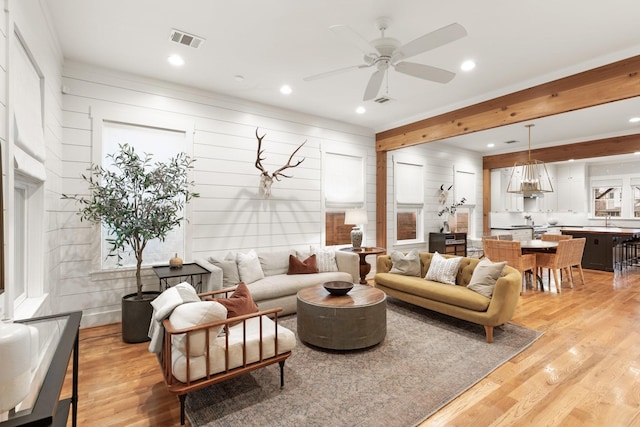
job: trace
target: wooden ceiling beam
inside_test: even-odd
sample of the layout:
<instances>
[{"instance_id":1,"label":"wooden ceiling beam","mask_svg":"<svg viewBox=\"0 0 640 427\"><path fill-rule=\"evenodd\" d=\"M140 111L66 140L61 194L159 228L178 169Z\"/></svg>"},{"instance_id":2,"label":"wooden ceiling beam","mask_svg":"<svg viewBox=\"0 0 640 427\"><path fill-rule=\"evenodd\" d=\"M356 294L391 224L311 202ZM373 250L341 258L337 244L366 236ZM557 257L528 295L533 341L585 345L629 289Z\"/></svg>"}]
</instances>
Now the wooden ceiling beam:
<instances>
[{"instance_id":1,"label":"wooden ceiling beam","mask_svg":"<svg viewBox=\"0 0 640 427\"><path fill-rule=\"evenodd\" d=\"M513 93L476 104L403 126L378 133L376 137L376 150L384 152L493 128L554 115L607 103L640 96L640 55L633 57Z\"/></svg>"},{"instance_id":2,"label":"wooden ceiling beam","mask_svg":"<svg viewBox=\"0 0 640 427\"><path fill-rule=\"evenodd\" d=\"M616 155L629 154L636 152L640 152L640 134L632 134L623 136L613 137L558 146L535 149L531 149L531 159L539 160L546 163L562 161L603 157ZM528 150L518 152L508 153L483 157L483 169L493 169L512 166L517 162L522 162L528 160L529 156Z\"/></svg>"}]
</instances>

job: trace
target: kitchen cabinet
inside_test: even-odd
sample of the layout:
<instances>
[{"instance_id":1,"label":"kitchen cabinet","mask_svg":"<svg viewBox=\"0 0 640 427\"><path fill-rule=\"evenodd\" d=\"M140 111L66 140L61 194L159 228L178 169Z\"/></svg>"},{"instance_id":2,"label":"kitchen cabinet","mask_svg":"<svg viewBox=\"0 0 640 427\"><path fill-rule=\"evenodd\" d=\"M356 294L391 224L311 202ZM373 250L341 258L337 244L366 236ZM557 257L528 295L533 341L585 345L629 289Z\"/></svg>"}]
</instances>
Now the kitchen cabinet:
<instances>
[{"instance_id":1,"label":"kitchen cabinet","mask_svg":"<svg viewBox=\"0 0 640 427\"><path fill-rule=\"evenodd\" d=\"M586 269L592 269L613 272L615 268L614 263L614 248L621 243L626 240L640 235L640 230L636 229L630 229L595 227L584 227L582 228L561 228L562 234L568 234L573 236L573 238L586 238L585 246L582 259L582 267Z\"/></svg>"},{"instance_id":2,"label":"kitchen cabinet","mask_svg":"<svg viewBox=\"0 0 640 427\"><path fill-rule=\"evenodd\" d=\"M496 227L491 229L491 235L498 235L511 234L513 241L524 241L533 239L533 227Z\"/></svg>"},{"instance_id":3,"label":"kitchen cabinet","mask_svg":"<svg viewBox=\"0 0 640 427\"><path fill-rule=\"evenodd\" d=\"M507 191L508 185L512 174L513 168L499 168L491 171L491 210L495 212L524 212L524 200L522 194L508 193ZM517 187L519 184L519 176L516 172L515 178Z\"/></svg>"},{"instance_id":4,"label":"kitchen cabinet","mask_svg":"<svg viewBox=\"0 0 640 427\"><path fill-rule=\"evenodd\" d=\"M561 212L587 212L587 204L588 194L586 189L585 164L583 163L576 164L571 163L564 165L558 165L556 169L557 173L556 179L557 193L557 210Z\"/></svg>"}]
</instances>

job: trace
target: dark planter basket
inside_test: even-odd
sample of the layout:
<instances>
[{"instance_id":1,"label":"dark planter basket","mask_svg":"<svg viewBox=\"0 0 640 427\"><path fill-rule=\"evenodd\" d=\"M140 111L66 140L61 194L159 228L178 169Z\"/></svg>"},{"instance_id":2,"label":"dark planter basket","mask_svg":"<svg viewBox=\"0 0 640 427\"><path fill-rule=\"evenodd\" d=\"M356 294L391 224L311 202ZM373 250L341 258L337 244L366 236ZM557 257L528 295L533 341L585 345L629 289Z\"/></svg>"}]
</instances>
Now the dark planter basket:
<instances>
[{"instance_id":1,"label":"dark planter basket","mask_svg":"<svg viewBox=\"0 0 640 427\"><path fill-rule=\"evenodd\" d=\"M161 292L156 291L144 291L141 299L136 299L138 293L129 294L122 297L122 338L125 343L139 343L149 341L148 332L153 310L151 303Z\"/></svg>"}]
</instances>

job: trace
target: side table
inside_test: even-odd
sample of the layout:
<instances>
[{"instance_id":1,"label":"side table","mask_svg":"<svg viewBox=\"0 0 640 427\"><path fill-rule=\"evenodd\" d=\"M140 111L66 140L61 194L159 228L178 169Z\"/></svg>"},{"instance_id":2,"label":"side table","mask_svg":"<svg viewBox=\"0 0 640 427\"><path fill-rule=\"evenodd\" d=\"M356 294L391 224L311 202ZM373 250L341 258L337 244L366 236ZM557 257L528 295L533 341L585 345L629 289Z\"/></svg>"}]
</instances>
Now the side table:
<instances>
[{"instance_id":1,"label":"side table","mask_svg":"<svg viewBox=\"0 0 640 427\"><path fill-rule=\"evenodd\" d=\"M79 350L79 328L82 315L82 311L77 311L15 321L37 328L39 333L39 343L36 356L37 364L32 370L29 394L17 407L7 413L2 413L1 427L34 426L77 426L78 396ZM72 393L70 398L60 399L61 390L70 364L72 368ZM71 422L68 423L69 412L71 412Z\"/></svg>"},{"instance_id":2,"label":"side table","mask_svg":"<svg viewBox=\"0 0 640 427\"><path fill-rule=\"evenodd\" d=\"M358 254L360 258L360 284L367 284L366 277L371 269L371 265L367 263L366 258L367 255L375 255L384 254L386 251L386 249L379 247L366 247L356 248L350 247L352 248L344 248L340 249L341 251L352 252Z\"/></svg>"},{"instance_id":3,"label":"side table","mask_svg":"<svg viewBox=\"0 0 640 427\"><path fill-rule=\"evenodd\" d=\"M159 290L163 291L163 283L164 285L164 290L170 287L169 279L174 278L184 278L184 280L188 280L198 293L202 293L202 279L204 274L210 273L208 270L195 263L182 264L184 265L180 268L171 268L168 266L154 266L153 269L159 280ZM199 276L198 282L195 282L195 276Z\"/></svg>"}]
</instances>

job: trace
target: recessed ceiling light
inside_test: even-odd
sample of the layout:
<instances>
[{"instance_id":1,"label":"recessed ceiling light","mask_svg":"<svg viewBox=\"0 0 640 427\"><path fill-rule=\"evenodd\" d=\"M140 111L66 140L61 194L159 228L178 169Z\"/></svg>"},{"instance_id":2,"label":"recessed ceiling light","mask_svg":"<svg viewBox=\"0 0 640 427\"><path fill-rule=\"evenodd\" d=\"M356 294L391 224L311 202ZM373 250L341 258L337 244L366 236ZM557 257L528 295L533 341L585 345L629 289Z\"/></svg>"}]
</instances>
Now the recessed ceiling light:
<instances>
[{"instance_id":1,"label":"recessed ceiling light","mask_svg":"<svg viewBox=\"0 0 640 427\"><path fill-rule=\"evenodd\" d=\"M184 60L181 56L177 55L172 55L167 58L167 59L170 64L174 66L180 66L184 65L185 61Z\"/></svg>"},{"instance_id":2,"label":"recessed ceiling light","mask_svg":"<svg viewBox=\"0 0 640 427\"><path fill-rule=\"evenodd\" d=\"M357 114L363 114L367 111L366 110L363 106L358 106L360 107L357 107L355 111L356 111Z\"/></svg>"},{"instance_id":3,"label":"recessed ceiling light","mask_svg":"<svg viewBox=\"0 0 640 427\"><path fill-rule=\"evenodd\" d=\"M640 122L640 117L633 117L629 119L629 122L632 123L636 123Z\"/></svg>"},{"instance_id":4,"label":"recessed ceiling light","mask_svg":"<svg viewBox=\"0 0 640 427\"><path fill-rule=\"evenodd\" d=\"M487 147L492 148L496 145L493 143L489 143L488 142Z\"/></svg>"},{"instance_id":5,"label":"recessed ceiling light","mask_svg":"<svg viewBox=\"0 0 640 427\"><path fill-rule=\"evenodd\" d=\"M465 71L469 71L475 68L476 65L474 61L472 60L465 60L461 65L461 70Z\"/></svg>"},{"instance_id":6,"label":"recessed ceiling light","mask_svg":"<svg viewBox=\"0 0 640 427\"><path fill-rule=\"evenodd\" d=\"M634 155L640 155L640 152L634 152Z\"/></svg>"},{"instance_id":7,"label":"recessed ceiling light","mask_svg":"<svg viewBox=\"0 0 640 427\"><path fill-rule=\"evenodd\" d=\"M573 159L569 159L568 162L572 162L576 160L572 158Z\"/></svg>"},{"instance_id":8,"label":"recessed ceiling light","mask_svg":"<svg viewBox=\"0 0 640 427\"><path fill-rule=\"evenodd\" d=\"M288 85L284 85L280 87L280 92L285 95L288 95L292 93L292 88Z\"/></svg>"}]
</instances>

